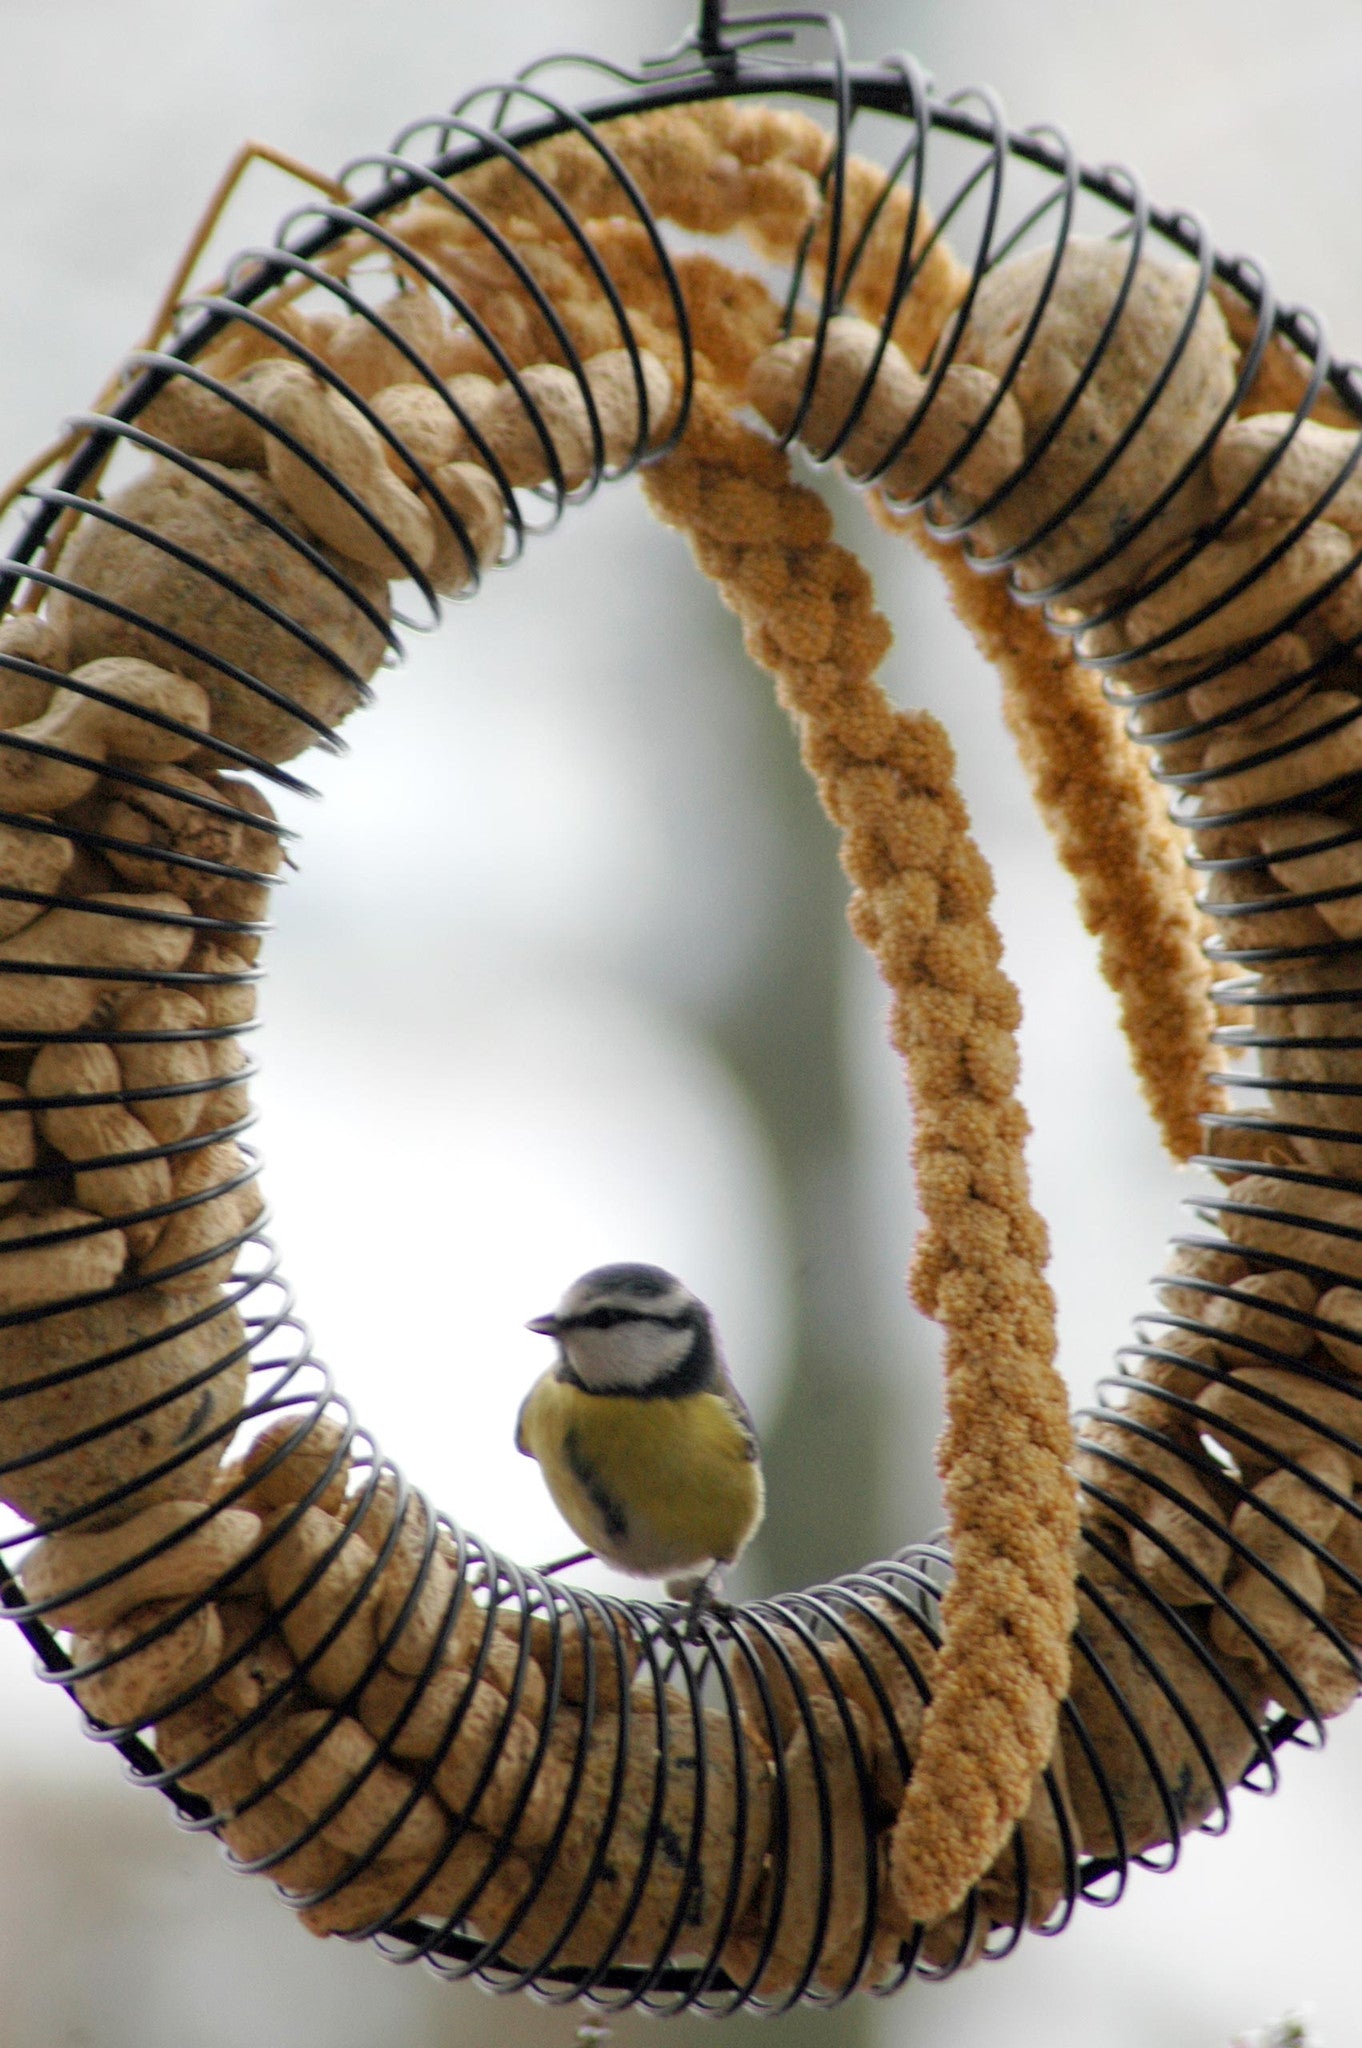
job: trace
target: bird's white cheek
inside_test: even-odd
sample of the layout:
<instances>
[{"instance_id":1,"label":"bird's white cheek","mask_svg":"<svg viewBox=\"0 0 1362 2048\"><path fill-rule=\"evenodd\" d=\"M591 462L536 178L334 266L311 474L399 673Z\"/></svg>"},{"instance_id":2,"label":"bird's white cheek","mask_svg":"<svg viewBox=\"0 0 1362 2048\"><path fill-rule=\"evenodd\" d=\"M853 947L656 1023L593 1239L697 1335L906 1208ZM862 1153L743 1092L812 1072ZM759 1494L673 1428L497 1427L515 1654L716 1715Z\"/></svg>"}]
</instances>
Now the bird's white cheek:
<instances>
[{"instance_id":1,"label":"bird's white cheek","mask_svg":"<svg viewBox=\"0 0 1362 2048\"><path fill-rule=\"evenodd\" d=\"M636 1387L647 1375L647 1366L631 1333L627 1339L617 1330L581 1330L573 1333L569 1349L569 1356L584 1384L590 1387Z\"/></svg>"},{"instance_id":2,"label":"bird's white cheek","mask_svg":"<svg viewBox=\"0 0 1362 2048\"><path fill-rule=\"evenodd\" d=\"M661 1325L637 1324L605 1330L580 1330L573 1333L568 1354L580 1378L589 1387L643 1387L680 1364L689 1352L692 1340L690 1331L669 1329Z\"/></svg>"}]
</instances>

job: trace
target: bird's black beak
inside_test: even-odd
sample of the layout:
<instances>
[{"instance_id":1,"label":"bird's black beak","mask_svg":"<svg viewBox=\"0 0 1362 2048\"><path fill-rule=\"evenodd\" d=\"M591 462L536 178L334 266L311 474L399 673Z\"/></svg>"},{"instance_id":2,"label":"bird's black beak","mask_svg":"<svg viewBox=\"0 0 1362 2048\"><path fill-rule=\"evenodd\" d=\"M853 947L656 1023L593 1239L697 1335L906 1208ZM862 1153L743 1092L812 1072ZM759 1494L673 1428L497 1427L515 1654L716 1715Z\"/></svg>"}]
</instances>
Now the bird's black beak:
<instances>
[{"instance_id":1,"label":"bird's black beak","mask_svg":"<svg viewBox=\"0 0 1362 2048\"><path fill-rule=\"evenodd\" d=\"M533 1332L550 1336L557 1336L559 1329L558 1318L552 1313L531 1319L524 1327Z\"/></svg>"}]
</instances>

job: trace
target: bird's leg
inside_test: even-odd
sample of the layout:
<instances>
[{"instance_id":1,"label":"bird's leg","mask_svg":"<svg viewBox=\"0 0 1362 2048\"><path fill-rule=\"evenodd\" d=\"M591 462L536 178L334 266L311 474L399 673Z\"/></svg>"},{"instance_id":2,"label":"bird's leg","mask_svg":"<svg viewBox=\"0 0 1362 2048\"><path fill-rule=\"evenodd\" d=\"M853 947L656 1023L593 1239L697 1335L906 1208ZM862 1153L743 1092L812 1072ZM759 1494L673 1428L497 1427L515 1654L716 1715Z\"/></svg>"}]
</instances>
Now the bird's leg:
<instances>
[{"instance_id":1,"label":"bird's leg","mask_svg":"<svg viewBox=\"0 0 1362 2048\"><path fill-rule=\"evenodd\" d=\"M553 1576L564 1570L594 1559L596 1554L593 1550L584 1549L538 1568L542 1576Z\"/></svg>"},{"instance_id":2,"label":"bird's leg","mask_svg":"<svg viewBox=\"0 0 1362 2048\"><path fill-rule=\"evenodd\" d=\"M731 1607L720 1599L724 1577L723 1567L716 1564L694 1582L691 1588L683 1633L686 1641L693 1644L702 1643L705 1639L701 1624L706 1614L721 1619L731 1614Z\"/></svg>"}]
</instances>

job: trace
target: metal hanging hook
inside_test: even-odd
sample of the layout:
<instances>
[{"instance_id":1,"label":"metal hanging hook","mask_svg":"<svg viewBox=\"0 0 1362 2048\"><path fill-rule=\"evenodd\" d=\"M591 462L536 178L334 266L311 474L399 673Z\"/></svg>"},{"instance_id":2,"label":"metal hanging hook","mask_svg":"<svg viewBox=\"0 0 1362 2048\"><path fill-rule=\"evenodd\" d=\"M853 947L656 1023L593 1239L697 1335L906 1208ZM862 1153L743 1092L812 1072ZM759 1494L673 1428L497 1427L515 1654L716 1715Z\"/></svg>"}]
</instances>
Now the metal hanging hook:
<instances>
[{"instance_id":1,"label":"metal hanging hook","mask_svg":"<svg viewBox=\"0 0 1362 2048\"><path fill-rule=\"evenodd\" d=\"M695 35L695 44L700 54L710 61L732 56L724 44L725 16L725 0L701 0L699 19Z\"/></svg>"},{"instance_id":2,"label":"metal hanging hook","mask_svg":"<svg viewBox=\"0 0 1362 2048\"><path fill-rule=\"evenodd\" d=\"M726 15L726 0L701 0L696 26L660 55L642 60L641 68L649 72L683 64L689 68L697 55L712 71L724 76L736 75L742 54L758 46L787 45L794 41L794 30L788 26L767 26L772 17L752 16L754 26L748 34L736 34Z\"/></svg>"}]
</instances>

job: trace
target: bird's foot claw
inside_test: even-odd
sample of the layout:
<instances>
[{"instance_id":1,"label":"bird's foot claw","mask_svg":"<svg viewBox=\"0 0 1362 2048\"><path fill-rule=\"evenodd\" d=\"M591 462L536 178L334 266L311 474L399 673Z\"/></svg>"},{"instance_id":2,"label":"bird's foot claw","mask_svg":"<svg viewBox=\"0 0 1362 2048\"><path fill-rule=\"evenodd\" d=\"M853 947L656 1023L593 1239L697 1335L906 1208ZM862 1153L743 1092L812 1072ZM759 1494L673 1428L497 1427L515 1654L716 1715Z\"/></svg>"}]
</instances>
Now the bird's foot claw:
<instances>
[{"instance_id":1,"label":"bird's foot claw","mask_svg":"<svg viewBox=\"0 0 1362 2048\"><path fill-rule=\"evenodd\" d=\"M735 1609L731 1603L711 1598L699 1603L693 1603L687 1618L684 1634L686 1642L693 1645L704 1645L706 1638L703 1622L707 1617L723 1623L731 1622Z\"/></svg>"},{"instance_id":2,"label":"bird's foot claw","mask_svg":"<svg viewBox=\"0 0 1362 2048\"><path fill-rule=\"evenodd\" d=\"M670 1583L668 1589L677 1597L689 1596L687 1609L681 1632L684 1640L694 1646L705 1642L703 1623L708 1617L722 1622L730 1619L734 1611L731 1604L721 1599L722 1573L712 1570L684 1590Z\"/></svg>"}]
</instances>

